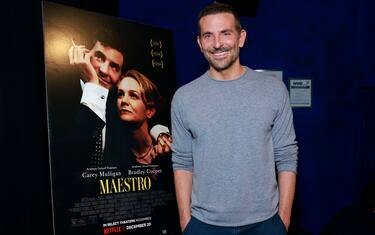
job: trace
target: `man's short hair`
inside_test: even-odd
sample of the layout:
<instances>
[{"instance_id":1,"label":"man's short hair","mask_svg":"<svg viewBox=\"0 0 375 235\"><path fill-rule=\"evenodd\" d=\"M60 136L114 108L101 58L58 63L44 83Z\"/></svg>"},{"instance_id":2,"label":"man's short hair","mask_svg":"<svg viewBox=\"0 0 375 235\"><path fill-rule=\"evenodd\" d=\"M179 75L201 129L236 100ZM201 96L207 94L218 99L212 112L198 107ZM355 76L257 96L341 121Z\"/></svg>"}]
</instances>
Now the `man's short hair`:
<instances>
[{"instance_id":1,"label":"man's short hair","mask_svg":"<svg viewBox=\"0 0 375 235\"><path fill-rule=\"evenodd\" d=\"M215 2L213 2L205 7L199 12L198 17L198 33L199 35L201 31L199 22L201 18L206 16L208 15L212 15L222 13L229 13L233 15L235 19L235 26L237 31L240 32L242 28L240 21L239 15L238 14L234 9L233 7L227 4Z\"/></svg>"},{"instance_id":2,"label":"man's short hair","mask_svg":"<svg viewBox=\"0 0 375 235\"><path fill-rule=\"evenodd\" d=\"M123 56L125 62L125 43L123 39L122 41L121 35L116 32L115 28L107 28L102 27L104 28L99 28L92 32L90 45L87 45L89 49L94 48L93 47L97 41L101 42L102 45L106 47L110 47L119 51ZM124 71L124 64L123 64L121 69L123 73Z\"/></svg>"}]
</instances>

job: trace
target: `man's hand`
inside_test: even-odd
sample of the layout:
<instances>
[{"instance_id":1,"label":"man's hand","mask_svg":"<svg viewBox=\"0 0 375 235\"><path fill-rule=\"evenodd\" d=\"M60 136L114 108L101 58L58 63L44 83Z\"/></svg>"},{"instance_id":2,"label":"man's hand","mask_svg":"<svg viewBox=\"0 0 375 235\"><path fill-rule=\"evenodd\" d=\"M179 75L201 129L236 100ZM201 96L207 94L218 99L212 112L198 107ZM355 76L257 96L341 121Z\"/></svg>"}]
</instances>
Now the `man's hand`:
<instances>
[{"instance_id":1,"label":"man's hand","mask_svg":"<svg viewBox=\"0 0 375 235\"><path fill-rule=\"evenodd\" d=\"M288 230L290 223L291 214L294 196L296 184L296 174L295 172L287 171L283 171L278 173L278 182L280 195L279 208L278 213L286 228Z\"/></svg>"},{"instance_id":2,"label":"man's hand","mask_svg":"<svg viewBox=\"0 0 375 235\"><path fill-rule=\"evenodd\" d=\"M157 155L166 155L170 153L171 151L172 138L170 134L168 133L161 133L158 137L157 139L156 150Z\"/></svg>"},{"instance_id":3,"label":"man's hand","mask_svg":"<svg viewBox=\"0 0 375 235\"><path fill-rule=\"evenodd\" d=\"M288 231L288 230L290 223L290 215L286 215L282 213L279 212L279 215L287 231Z\"/></svg>"},{"instance_id":4,"label":"man's hand","mask_svg":"<svg viewBox=\"0 0 375 235\"><path fill-rule=\"evenodd\" d=\"M178 206L179 216L181 231L184 231L191 218L191 209L190 202L191 204L192 182L192 172L187 171L183 170L175 170L174 173L174 179L176 194L177 204Z\"/></svg>"},{"instance_id":5,"label":"man's hand","mask_svg":"<svg viewBox=\"0 0 375 235\"><path fill-rule=\"evenodd\" d=\"M172 142L172 138L169 131L168 127L158 124L151 128L150 133L153 139L156 143L154 147L156 155L154 156L156 157L160 155L166 155L170 153L172 149L171 146Z\"/></svg>"},{"instance_id":6,"label":"man's hand","mask_svg":"<svg viewBox=\"0 0 375 235\"><path fill-rule=\"evenodd\" d=\"M68 53L69 55L69 61L71 65L74 65L78 67L83 76L82 79L86 82L91 82L97 84L99 84L99 80L97 76L97 74L93 66L92 65L90 60L92 56L92 52L89 50L83 45L76 45L72 39L72 44L73 44L69 49Z\"/></svg>"},{"instance_id":7,"label":"man's hand","mask_svg":"<svg viewBox=\"0 0 375 235\"><path fill-rule=\"evenodd\" d=\"M186 227L189 222L191 218L191 216L183 218L180 219L180 223L181 231L183 232L186 228Z\"/></svg>"}]
</instances>

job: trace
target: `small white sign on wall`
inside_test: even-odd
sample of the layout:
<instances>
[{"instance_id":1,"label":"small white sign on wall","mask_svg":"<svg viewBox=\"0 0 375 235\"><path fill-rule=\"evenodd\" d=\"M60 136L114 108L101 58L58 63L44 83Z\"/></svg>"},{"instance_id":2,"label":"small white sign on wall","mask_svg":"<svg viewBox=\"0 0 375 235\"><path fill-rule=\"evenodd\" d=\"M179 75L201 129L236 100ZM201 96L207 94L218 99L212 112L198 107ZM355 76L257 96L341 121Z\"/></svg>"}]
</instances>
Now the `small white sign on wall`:
<instances>
[{"instance_id":1,"label":"small white sign on wall","mask_svg":"<svg viewBox=\"0 0 375 235\"><path fill-rule=\"evenodd\" d=\"M291 106L294 107L311 107L312 97L311 99L312 93L312 79L306 79L290 78L289 81L289 89Z\"/></svg>"}]
</instances>

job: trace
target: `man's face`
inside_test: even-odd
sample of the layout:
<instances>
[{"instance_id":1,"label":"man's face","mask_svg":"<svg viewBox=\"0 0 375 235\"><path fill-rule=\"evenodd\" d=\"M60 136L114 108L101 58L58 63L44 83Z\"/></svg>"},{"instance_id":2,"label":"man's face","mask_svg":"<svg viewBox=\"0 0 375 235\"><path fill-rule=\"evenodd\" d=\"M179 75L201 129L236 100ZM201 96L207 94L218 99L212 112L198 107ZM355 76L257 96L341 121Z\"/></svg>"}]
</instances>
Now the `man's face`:
<instances>
[{"instance_id":1,"label":"man's face","mask_svg":"<svg viewBox=\"0 0 375 235\"><path fill-rule=\"evenodd\" d=\"M243 47L246 36L246 32L242 29L240 33L235 29L235 19L233 15L228 13L217 13L219 14L208 15L201 18L199 22L201 31L197 39L199 46L203 54L209 63L211 68L215 69L217 71L221 71L227 69L236 62L239 61L239 49Z\"/></svg>"},{"instance_id":2,"label":"man's face","mask_svg":"<svg viewBox=\"0 0 375 235\"><path fill-rule=\"evenodd\" d=\"M90 60L97 74L99 80L99 84L105 88L109 89L116 84L120 77L124 59L122 53L117 50L113 48L108 46L104 46L101 42L97 41L94 46L90 51L92 55Z\"/></svg>"}]
</instances>

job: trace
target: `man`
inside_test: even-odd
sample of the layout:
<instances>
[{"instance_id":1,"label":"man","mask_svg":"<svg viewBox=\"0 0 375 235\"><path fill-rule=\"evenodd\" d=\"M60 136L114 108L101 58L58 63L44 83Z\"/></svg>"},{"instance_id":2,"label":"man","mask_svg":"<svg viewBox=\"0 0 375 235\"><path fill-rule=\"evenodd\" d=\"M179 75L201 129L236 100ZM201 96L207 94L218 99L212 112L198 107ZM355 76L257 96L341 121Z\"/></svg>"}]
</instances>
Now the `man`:
<instances>
[{"instance_id":1,"label":"man","mask_svg":"<svg viewBox=\"0 0 375 235\"><path fill-rule=\"evenodd\" d=\"M199 34L196 39L201 51L209 64L209 70L199 78L178 89L174 96L171 109L173 142L172 147L172 156L177 200L180 218L180 225L184 234L232 234L271 235L286 234L290 221L291 211L295 188L297 161L297 148L290 104L287 89L282 82L272 77L268 77L240 64L239 53L246 39L246 32L241 27L238 16L229 5L213 3L201 10L198 19Z\"/></svg>"},{"instance_id":2,"label":"man","mask_svg":"<svg viewBox=\"0 0 375 235\"><path fill-rule=\"evenodd\" d=\"M90 155L90 159L82 159L80 166L87 167L103 166L103 151L106 140L106 136L107 102L109 92L118 81L122 73L124 62L124 56L122 52L109 44L104 43L103 40L97 40L91 50L87 49L84 45L78 45L72 40L72 45L69 51L69 60L71 65L77 66L82 74L81 83L83 90L79 112L77 118L77 126L82 135L77 135L77 139L80 145L87 146L78 154L85 156ZM171 138L168 133L168 127L157 125L152 128L151 133L152 137L157 141L156 150L158 154L164 154L170 152ZM111 41L116 40L112 35ZM106 31L106 36L110 33ZM121 45L118 41L116 45ZM94 146L98 144L102 147Z\"/></svg>"}]
</instances>

